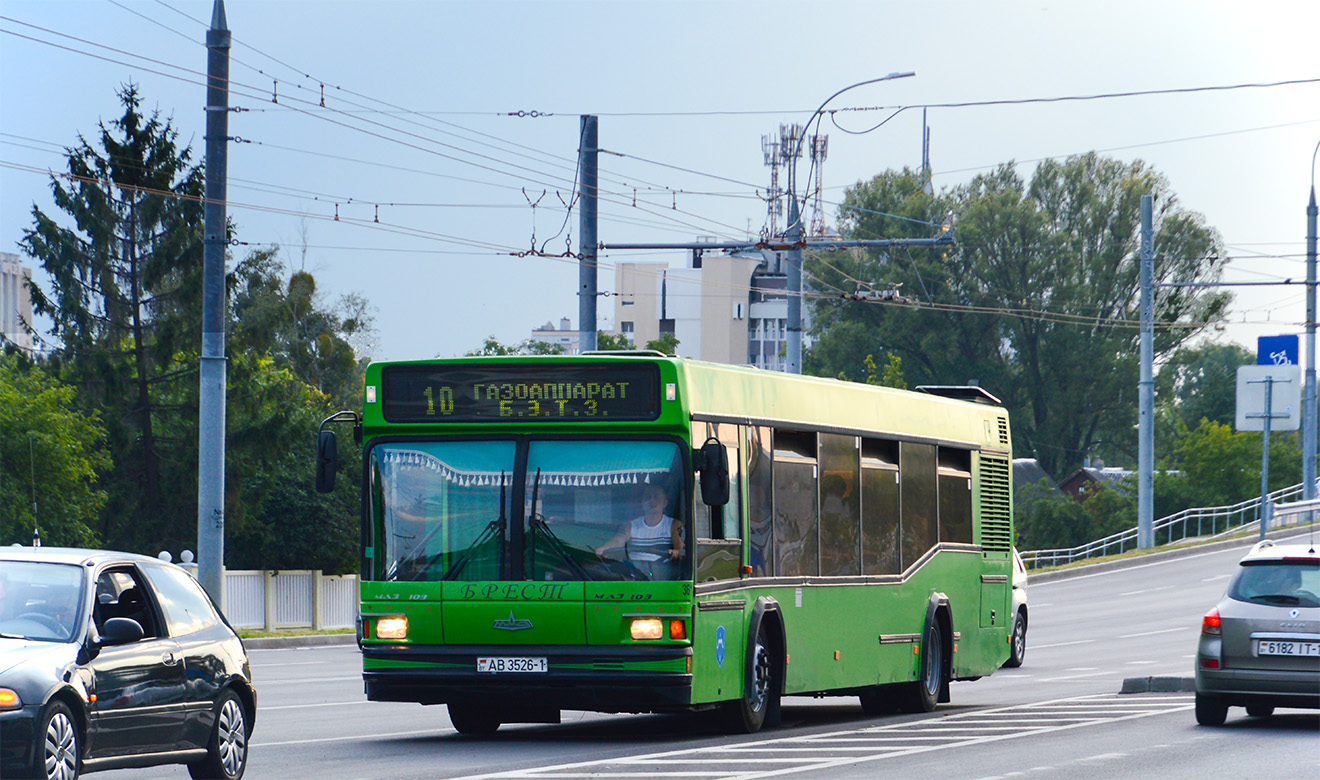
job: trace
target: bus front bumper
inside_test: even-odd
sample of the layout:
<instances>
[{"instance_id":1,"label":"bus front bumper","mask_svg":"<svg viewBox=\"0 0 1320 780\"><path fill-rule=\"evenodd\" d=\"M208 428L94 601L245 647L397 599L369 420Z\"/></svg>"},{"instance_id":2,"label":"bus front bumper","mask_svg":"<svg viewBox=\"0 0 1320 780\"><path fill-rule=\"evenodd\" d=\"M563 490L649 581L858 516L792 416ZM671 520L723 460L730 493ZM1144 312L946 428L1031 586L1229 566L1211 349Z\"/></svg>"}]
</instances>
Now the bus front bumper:
<instances>
[{"instance_id":1,"label":"bus front bumper","mask_svg":"<svg viewBox=\"0 0 1320 780\"><path fill-rule=\"evenodd\" d=\"M690 672L691 647L676 645L648 647L533 646L425 646L364 644L363 648L365 689L368 700L430 704L465 703L486 705L504 701L517 708L586 710L601 712L678 712L691 707L692 679ZM546 672L477 672L478 658L546 658Z\"/></svg>"}]
</instances>

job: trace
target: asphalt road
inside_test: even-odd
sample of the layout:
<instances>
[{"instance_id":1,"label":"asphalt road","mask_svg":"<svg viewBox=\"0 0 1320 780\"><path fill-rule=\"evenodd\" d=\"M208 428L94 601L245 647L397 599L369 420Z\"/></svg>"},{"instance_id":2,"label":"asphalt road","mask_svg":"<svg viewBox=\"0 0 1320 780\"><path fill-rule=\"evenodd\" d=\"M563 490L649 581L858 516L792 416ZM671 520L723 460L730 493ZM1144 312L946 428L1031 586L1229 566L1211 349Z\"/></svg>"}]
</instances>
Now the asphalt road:
<instances>
[{"instance_id":1,"label":"asphalt road","mask_svg":"<svg viewBox=\"0 0 1320 780\"><path fill-rule=\"evenodd\" d=\"M252 650L260 703L248 775L253 779L445 778L506 777L529 778L626 777L639 778L865 777L1052 778L1311 778L1320 777L1320 712L1282 709L1271 719L1248 718L1242 709L1231 709L1227 725L1216 729L1196 726L1190 693L1117 694L1126 678L1190 677L1200 619L1223 592L1229 573L1248 545L1159 559L1107 571L1089 571L1031 584L1028 650L1024 667L952 686L952 702L927 715L863 716L855 699L785 699L783 727L751 736L724 736L709 718L697 716L619 716L565 711L561 725L504 725L493 739L468 739L451 730L445 708L364 701L359 658L354 645ZM187 775L181 767L117 772L123 778L175 778Z\"/></svg>"}]
</instances>

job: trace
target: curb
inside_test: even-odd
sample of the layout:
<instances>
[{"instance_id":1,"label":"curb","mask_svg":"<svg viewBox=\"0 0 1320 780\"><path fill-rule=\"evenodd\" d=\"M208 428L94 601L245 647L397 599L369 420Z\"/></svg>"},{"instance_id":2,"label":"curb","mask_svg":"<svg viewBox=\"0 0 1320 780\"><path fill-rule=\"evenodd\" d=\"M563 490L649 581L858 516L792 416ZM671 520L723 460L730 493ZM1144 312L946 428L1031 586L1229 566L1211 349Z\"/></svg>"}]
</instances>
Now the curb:
<instances>
[{"instance_id":1,"label":"curb","mask_svg":"<svg viewBox=\"0 0 1320 780\"><path fill-rule=\"evenodd\" d=\"M1201 544L1184 546L1155 553L1102 563L1079 566L1075 568L1034 574L1028 569L1028 588L1033 583L1043 583L1077 576L1127 568L1204 553L1244 546L1249 547L1260 541L1256 538L1248 537ZM1309 525L1266 537L1277 541L1307 534L1313 532Z\"/></svg>"},{"instance_id":2,"label":"curb","mask_svg":"<svg viewBox=\"0 0 1320 780\"><path fill-rule=\"evenodd\" d=\"M274 649L308 647L356 645L356 635L352 633L338 634L300 635L281 637L260 637L246 638L242 640L245 648L249 650L258 649Z\"/></svg>"},{"instance_id":3,"label":"curb","mask_svg":"<svg viewBox=\"0 0 1320 780\"><path fill-rule=\"evenodd\" d=\"M1156 693L1195 692L1195 678L1183 677L1135 677L1125 679L1118 694Z\"/></svg>"}]
</instances>

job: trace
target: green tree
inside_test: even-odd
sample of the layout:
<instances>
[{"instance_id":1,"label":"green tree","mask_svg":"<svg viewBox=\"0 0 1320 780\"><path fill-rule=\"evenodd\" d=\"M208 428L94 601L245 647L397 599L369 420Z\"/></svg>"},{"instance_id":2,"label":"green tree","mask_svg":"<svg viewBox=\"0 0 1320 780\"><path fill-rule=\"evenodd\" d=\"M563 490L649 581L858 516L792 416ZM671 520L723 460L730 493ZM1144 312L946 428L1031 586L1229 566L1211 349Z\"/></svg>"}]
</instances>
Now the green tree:
<instances>
[{"instance_id":1,"label":"green tree","mask_svg":"<svg viewBox=\"0 0 1320 780\"><path fill-rule=\"evenodd\" d=\"M658 351L664 354L673 356L677 354L677 348L680 342L673 333L664 333L657 339L650 340L645 344L645 349Z\"/></svg>"},{"instance_id":2,"label":"green tree","mask_svg":"<svg viewBox=\"0 0 1320 780\"><path fill-rule=\"evenodd\" d=\"M235 270L230 280L233 322L232 343L246 350L269 355L277 366L289 369L294 377L328 396L332 404L341 407L358 403L362 388L363 365L352 343L356 340L369 345L374 327L374 317L366 300L355 294L343 295L334 306L327 306L317 291L317 282L313 275L305 271L287 273L275 251L261 250L250 254Z\"/></svg>"},{"instance_id":3,"label":"green tree","mask_svg":"<svg viewBox=\"0 0 1320 780\"><path fill-rule=\"evenodd\" d=\"M200 167L190 165L190 149L176 147L176 130L156 112L144 117L137 88L130 84L118 92L125 114L108 126L99 124L98 150L80 136L76 146L68 150L68 185L57 175L50 179L55 205L73 221L63 225L34 205L33 224L20 242L27 253L40 262L51 281L51 289L32 288L34 309L51 318L54 334L64 342L56 360L78 384L79 402L102 413L117 474L108 484L109 503L98 532L107 543L124 546L162 532L190 504L195 517L195 499L166 486L174 479L167 472L182 467L179 439L160 435L161 425L174 425L185 408L160 401L163 396L180 396L175 385L196 382L195 365L184 358L197 352L200 291L203 174Z\"/></svg>"},{"instance_id":4,"label":"green tree","mask_svg":"<svg viewBox=\"0 0 1320 780\"><path fill-rule=\"evenodd\" d=\"M847 190L840 233L855 238L933 236L952 211L957 216L956 251L875 250L834 258L811 269L816 289L851 292L859 285L900 285L905 301L860 302L851 296L819 299L814 311L819 342L806 366L814 373L860 378L864 355L890 353L902 357L906 378L913 384L961 384L973 379L1004 400L1012 415L1016 450L1034 455L1055 479L1078 467L1087 451L1114 459L1135 459L1136 355L1139 206L1142 194L1155 195L1156 281L1217 281L1223 265L1220 237L1199 215L1181 209L1165 178L1145 166L1090 154L1040 164L1027 182L1008 164L953 191L925 194L923 177L911 171L885 173ZM1221 319L1229 296L1186 288L1158 288L1155 301L1157 357L1169 354L1206 325Z\"/></svg>"},{"instance_id":5,"label":"green tree","mask_svg":"<svg viewBox=\"0 0 1320 780\"><path fill-rule=\"evenodd\" d=\"M1236 372L1240 366L1253 364L1256 360L1250 351L1236 344L1206 343L1176 350L1161 367L1155 378L1156 397L1159 404L1170 408L1188 428L1194 428L1204 419L1227 425L1233 425L1236 409Z\"/></svg>"},{"instance_id":6,"label":"green tree","mask_svg":"<svg viewBox=\"0 0 1320 780\"><path fill-rule=\"evenodd\" d=\"M563 346L529 338L515 345L507 345L498 341L495 336L491 334L485 341L482 347L465 353L466 356L499 356L522 355L553 355L562 354L564 351Z\"/></svg>"},{"instance_id":7,"label":"green tree","mask_svg":"<svg viewBox=\"0 0 1320 780\"><path fill-rule=\"evenodd\" d=\"M606 351L621 351L634 349L633 345L626 334L621 333L617 334L610 334L605 332L597 331L597 350Z\"/></svg>"},{"instance_id":8,"label":"green tree","mask_svg":"<svg viewBox=\"0 0 1320 780\"><path fill-rule=\"evenodd\" d=\"M34 527L40 529L44 544L64 546L95 546L98 535L87 522L98 514L106 499L105 493L97 488L97 477L111 466L105 447L105 432L97 413L84 410L77 402L77 389L62 383L39 366L27 364L15 355L0 355L0 544L31 544Z\"/></svg>"}]
</instances>

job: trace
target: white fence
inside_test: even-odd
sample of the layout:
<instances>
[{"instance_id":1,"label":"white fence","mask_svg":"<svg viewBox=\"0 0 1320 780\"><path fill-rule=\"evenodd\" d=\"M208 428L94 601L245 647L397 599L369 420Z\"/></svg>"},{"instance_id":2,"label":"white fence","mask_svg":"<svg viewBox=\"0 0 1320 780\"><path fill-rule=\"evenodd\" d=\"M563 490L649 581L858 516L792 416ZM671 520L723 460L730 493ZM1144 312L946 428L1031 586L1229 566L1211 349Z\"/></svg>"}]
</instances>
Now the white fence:
<instances>
[{"instance_id":1,"label":"white fence","mask_svg":"<svg viewBox=\"0 0 1320 780\"><path fill-rule=\"evenodd\" d=\"M354 628L358 606L358 579L356 575L324 575L319 571L302 570L286 571L233 570L225 572L224 611L231 624L237 628L260 628L271 630L292 628L329 629Z\"/></svg>"}]
</instances>

